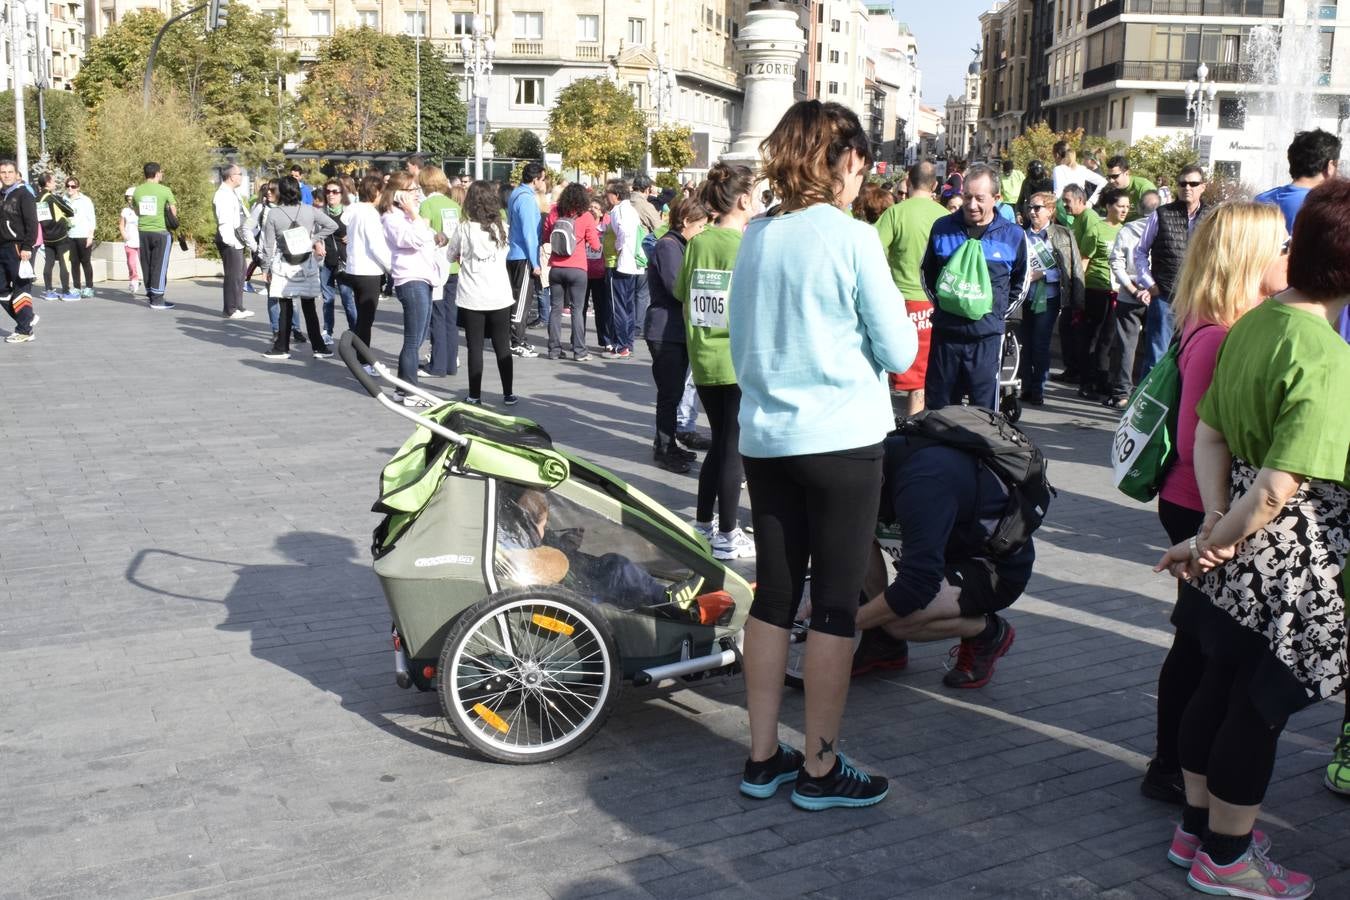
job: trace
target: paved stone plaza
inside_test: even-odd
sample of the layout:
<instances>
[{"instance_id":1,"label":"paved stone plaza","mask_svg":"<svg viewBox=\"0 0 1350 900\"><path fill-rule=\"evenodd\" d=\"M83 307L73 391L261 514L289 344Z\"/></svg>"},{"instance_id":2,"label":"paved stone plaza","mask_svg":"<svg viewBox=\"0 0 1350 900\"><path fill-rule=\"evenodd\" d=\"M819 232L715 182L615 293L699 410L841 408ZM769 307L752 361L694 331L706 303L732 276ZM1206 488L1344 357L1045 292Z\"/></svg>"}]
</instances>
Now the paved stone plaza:
<instances>
[{"instance_id":1,"label":"paved stone plaza","mask_svg":"<svg viewBox=\"0 0 1350 900\"><path fill-rule=\"evenodd\" d=\"M1060 495L1037 539L1039 560L1030 591L1011 612L1018 640L987 689L961 693L940 686L948 645L916 646L908 672L854 683L843 738L849 755L895 780L890 799L866 811L798 812L785 795L759 803L736 793L747 726L739 677L666 693L630 688L601 734L575 754L545 765L512 768L480 761L449 733L434 697L394 685L386 607L368 558L377 472L410 428L368 399L338 360L264 361L268 329L261 296L246 296L257 319L223 322L217 282L171 284L176 311L154 313L117 290L77 304L40 302L36 343L0 346L0 420L11 473L0 523L0 897L363 897L388 895L462 898L919 897L1155 897L1193 894L1165 856L1174 810L1139 797L1136 783L1152 748L1155 679L1169 636L1170 581L1150 572L1164 539L1153 512L1113 491L1103 462L1114 416L1057 388L1023 423L1049 454ZM633 362L518 360L519 413L688 516L695 482L650 465L652 387L644 349ZM1265 819L1279 861L1318 877L1321 897L1350 897L1350 802L1327 793L1319 780L1342 710L1328 702L1297 715L1283 741ZM386 352L399 344L398 305L384 304L375 343ZM785 699L786 738L800 744L801 695ZM486 400L499 400L495 372L488 368Z\"/></svg>"}]
</instances>

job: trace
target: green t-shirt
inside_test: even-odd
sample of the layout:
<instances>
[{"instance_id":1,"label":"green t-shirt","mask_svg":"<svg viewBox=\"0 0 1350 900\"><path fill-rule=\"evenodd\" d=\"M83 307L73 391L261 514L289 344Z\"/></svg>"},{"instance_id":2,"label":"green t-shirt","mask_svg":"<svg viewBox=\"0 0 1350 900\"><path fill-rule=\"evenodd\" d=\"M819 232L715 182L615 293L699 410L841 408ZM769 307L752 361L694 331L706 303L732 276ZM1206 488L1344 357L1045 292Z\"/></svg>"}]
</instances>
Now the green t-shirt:
<instances>
[{"instance_id":1,"label":"green t-shirt","mask_svg":"<svg viewBox=\"0 0 1350 900\"><path fill-rule=\"evenodd\" d=\"M893 281L906 300L918 301L927 298L922 281L921 266L933 224L948 213L942 205L927 197L914 197L893 205L883 211L875 226L886 254Z\"/></svg>"},{"instance_id":2,"label":"green t-shirt","mask_svg":"<svg viewBox=\"0 0 1350 900\"><path fill-rule=\"evenodd\" d=\"M1324 318L1270 298L1235 322L1220 349L1211 386L1196 409L1202 422L1223 433L1231 453L1256 468L1269 468L1350 486L1350 419L1343 404L1350 393L1350 347Z\"/></svg>"},{"instance_id":3,"label":"green t-shirt","mask_svg":"<svg viewBox=\"0 0 1350 900\"><path fill-rule=\"evenodd\" d=\"M418 210L419 217L428 222L435 232L452 236L462 217L461 206L445 194L434 193L424 199ZM459 274L459 263L452 263L450 269L452 275Z\"/></svg>"},{"instance_id":4,"label":"green t-shirt","mask_svg":"<svg viewBox=\"0 0 1350 900\"><path fill-rule=\"evenodd\" d=\"M1142 217L1141 205L1143 194L1149 191L1157 191L1156 185L1146 178L1136 175L1130 175L1130 185L1125 189L1131 201L1131 208L1126 220L1128 222Z\"/></svg>"},{"instance_id":5,"label":"green t-shirt","mask_svg":"<svg viewBox=\"0 0 1350 900\"><path fill-rule=\"evenodd\" d=\"M173 192L166 186L161 183L147 181L136 187L133 193L133 205L139 217L138 230L144 232L163 232L168 231L165 220L165 211L168 205L176 203Z\"/></svg>"},{"instance_id":6,"label":"green t-shirt","mask_svg":"<svg viewBox=\"0 0 1350 900\"><path fill-rule=\"evenodd\" d=\"M1085 287L1089 289L1110 291L1113 287L1109 263L1109 255L1121 226L1110 224L1089 207L1083 213L1075 218L1072 228L1075 239L1086 266Z\"/></svg>"},{"instance_id":7,"label":"green t-shirt","mask_svg":"<svg viewBox=\"0 0 1350 900\"><path fill-rule=\"evenodd\" d=\"M731 277L742 236L739 230L711 225L689 241L682 268L675 283L675 295L683 303L688 349L694 384L704 386L736 384L736 378L731 358L728 326Z\"/></svg>"},{"instance_id":8,"label":"green t-shirt","mask_svg":"<svg viewBox=\"0 0 1350 900\"><path fill-rule=\"evenodd\" d=\"M1001 200L1010 204L1016 204L1025 180L1025 173L1019 170L1014 169L1012 173L1005 175L1000 175L999 179Z\"/></svg>"}]
</instances>

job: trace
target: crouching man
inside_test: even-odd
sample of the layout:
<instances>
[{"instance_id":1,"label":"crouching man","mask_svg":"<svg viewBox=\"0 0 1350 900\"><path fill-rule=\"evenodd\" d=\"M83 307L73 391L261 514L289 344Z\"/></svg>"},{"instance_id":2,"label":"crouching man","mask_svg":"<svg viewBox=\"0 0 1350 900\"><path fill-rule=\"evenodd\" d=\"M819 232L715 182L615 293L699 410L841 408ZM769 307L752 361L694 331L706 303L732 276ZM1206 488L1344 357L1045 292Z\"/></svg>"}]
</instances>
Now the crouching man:
<instances>
[{"instance_id":1,"label":"crouching man","mask_svg":"<svg viewBox=\"0 0 1350 900\"><path fill-rule=\"evenodd\" d=\"M870 600L858 610L857 625L864 632L854 659L854 676L879 669L901 670L908 663L907 641L935 641L959 638L961 643L950 652L956 661L942 680L951 688L979 688L990 682L997 660L1008 652L1016 634L1013 626L997 613L1008 608L1023 592L1033 571L1034 549L1029 534L1019 546L995 556L989 547L991 536L1009 509L1009 489L978 457L960 448L894 434L886 439L880 543L874 545L865 591Z\"/></svg>"}]
</instances>

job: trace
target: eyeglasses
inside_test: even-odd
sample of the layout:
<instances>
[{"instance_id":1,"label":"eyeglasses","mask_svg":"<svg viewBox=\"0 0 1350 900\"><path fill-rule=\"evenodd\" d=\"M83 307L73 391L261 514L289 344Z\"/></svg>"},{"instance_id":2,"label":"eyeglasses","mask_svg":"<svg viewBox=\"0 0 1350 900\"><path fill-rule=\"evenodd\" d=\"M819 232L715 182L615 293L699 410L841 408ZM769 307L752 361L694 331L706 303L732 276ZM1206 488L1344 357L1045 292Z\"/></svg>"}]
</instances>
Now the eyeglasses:
<instances>
[{"instance_id":1,"label":"eyeglasses","mask_svg":"<svg viewBox=\"0 0 1350 900\"><path fill-rule=\"evenodd\" d=\"M325 193L333 195L340 195L342 190L338 189L326 189Z\"/></svg>"},{"instance_id":2,"label":"eyeglasses","mask_svg":"<svg viewBox=\"0 0 1350 900\"><path fill-rule=\"evenodd\" d=\"M1203 181L1180 181L1179 184L1182 187L1186 187L1193 188L1203 186L1205 182Z\"/></svg>"},{"instance_id":3,"label":"eyeglasses","mask_svg":"<svg viewBox=\"0 0 1350 900\"><path fill-rule=\"evenodd\" d=\"M1108 177L1114 180L1116 180L1127 174L1124 172L1108 172Z\"/></svg>"},{"instance_id":4,"label":"eyeglasses","mask_svg":"<svg viewBox=\"0 0 1350 900\"><path fill-rule=\"evenodd\" d=\"M1046 208L1044 205L1029 205L1029 210L1033 212L1039 211Z\"/></svg>"},{"instance_id":5,"label":"eyeglasses","mask_svg":"<svg viewBox=\"0 0 1350 900\"><path fill-rule=\"evenodd\" d=\"M67 183L65 186L69 189L78 189L79 185L76 183Z\"/></svg>"}]
</instances>

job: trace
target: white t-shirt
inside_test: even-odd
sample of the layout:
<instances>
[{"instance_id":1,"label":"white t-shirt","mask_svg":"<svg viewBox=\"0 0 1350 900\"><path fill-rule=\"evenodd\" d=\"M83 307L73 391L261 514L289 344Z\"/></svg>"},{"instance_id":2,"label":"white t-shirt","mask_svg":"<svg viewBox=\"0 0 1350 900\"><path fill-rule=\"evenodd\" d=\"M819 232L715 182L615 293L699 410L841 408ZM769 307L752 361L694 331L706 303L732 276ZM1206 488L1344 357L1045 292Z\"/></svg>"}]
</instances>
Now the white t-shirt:
<instances>
[{"instance_id":1,"label":"white t-shirt","mask_svg":"<svg viewBox=\"0 0 1350 900\"><path fill-rule=\"evenodd\" d=\"M139 217L136 211L129 207L124 207L121 211L121 221L125 223L126 241L125 243L128 248L135 249L139 249L139 236L138 225Z\"/></svg>"},{"instance_id":2,"label":"white t-shirt","mask_svg":"<svg viewBox=\"0 0 1350 900\"><path fill-rule=\"evenodd\" d=\"M1064 165L1055 165L1052 174L1054 195L1058 198L1062 195L1064 188L1070 184L1075 184L1083 188L1088 196L1088 205L1092 206L1098 193L1106 183L1105 178L1084 166L1076 164L1072 167Z\"/></svg>"}]
</instances>

